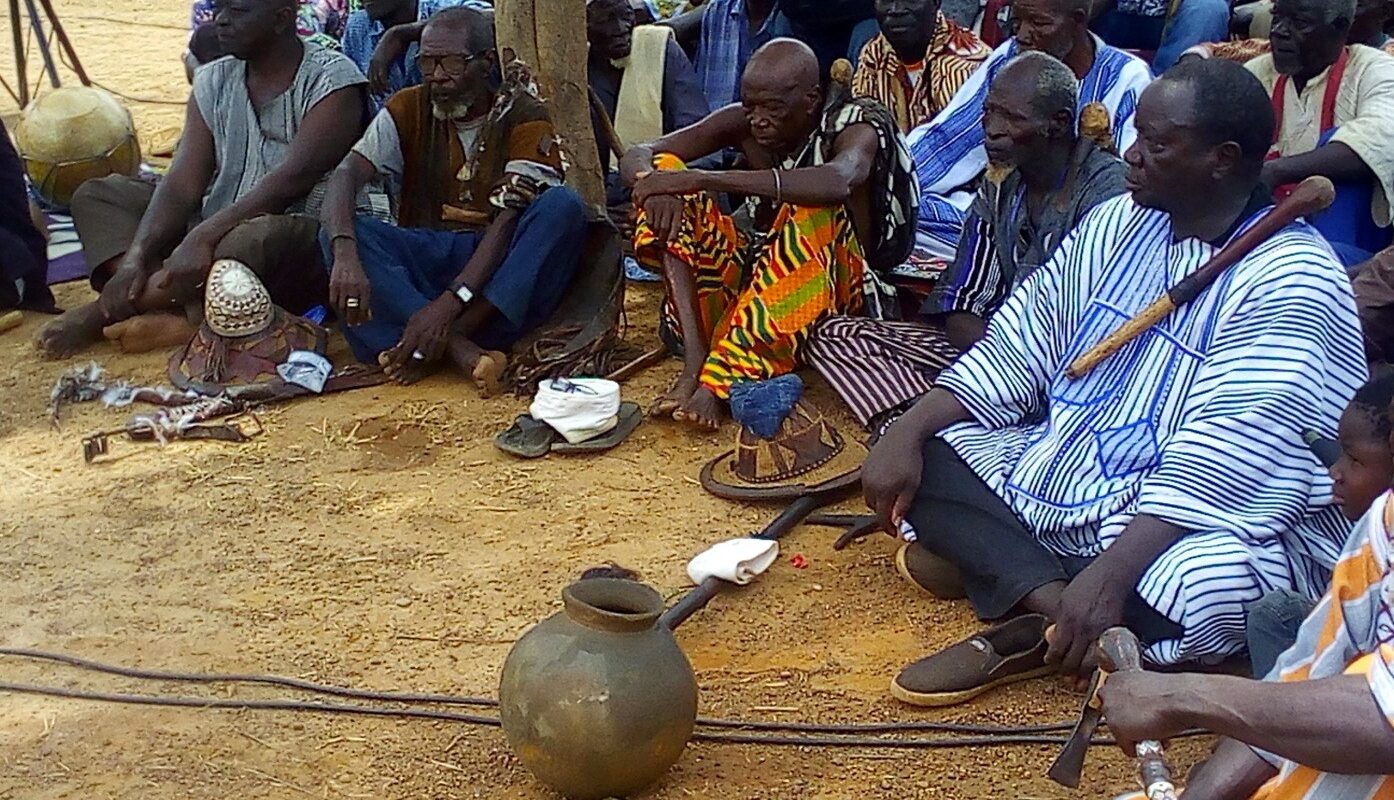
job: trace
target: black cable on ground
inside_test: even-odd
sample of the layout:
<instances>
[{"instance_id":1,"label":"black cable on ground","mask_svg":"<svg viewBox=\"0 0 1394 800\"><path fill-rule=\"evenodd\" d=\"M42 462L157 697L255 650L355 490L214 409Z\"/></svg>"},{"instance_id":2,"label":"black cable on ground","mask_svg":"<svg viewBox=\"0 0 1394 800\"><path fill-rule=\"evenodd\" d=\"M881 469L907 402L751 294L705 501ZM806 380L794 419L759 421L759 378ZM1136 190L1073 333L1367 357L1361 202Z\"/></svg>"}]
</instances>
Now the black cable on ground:
<instances>
[{"instance_id":1,"label":"black cable on ground","mask_svg":"<svg viewBox=\"0 0 1394 800\"><path fill-rule=\"evenodd\" d=\"M194 673L143 669L119 666L71 655L23 648L0 647L0 656L12 656L60 663L82 669L136 679L199 683L246 683L281 686L304 691L349 698L388 702L497 707L498 701L491 698L422 693L406 693L355 689L278 675L221 673ZM937 732L990 736L1003 735L1031 735L1071 731L1074 723L1069 721L1056 723L1016 726L965 723L907 722L832 724L737 720L703 717L697 720L699 726L737 730L776 731L841 735L850 734Z\"/></svg>"},{"instance_id":2,"label":"black cable on ground","mask_svg":"<svg viewBox=\"0 0 1394 800\"><path fill-rule=\"evenodd\" d=\"M399 709L368 706L278 700L172 697L97 692L0 681L0 691L73 699L147 706L235 710L263 710L426 719L455 722L499 728L500 723L496 718L427 709ZM692 740L712 743L810 747L919 749L931 749L1031 745L1063 745L1069 737L1058 735L1024 734L906 739L898 738L854 737L770 736L697 730L693 735ZM1113 739L1100 737L1093 740L1093 744L1112 745Z\"/></svg>"}]
</instances>

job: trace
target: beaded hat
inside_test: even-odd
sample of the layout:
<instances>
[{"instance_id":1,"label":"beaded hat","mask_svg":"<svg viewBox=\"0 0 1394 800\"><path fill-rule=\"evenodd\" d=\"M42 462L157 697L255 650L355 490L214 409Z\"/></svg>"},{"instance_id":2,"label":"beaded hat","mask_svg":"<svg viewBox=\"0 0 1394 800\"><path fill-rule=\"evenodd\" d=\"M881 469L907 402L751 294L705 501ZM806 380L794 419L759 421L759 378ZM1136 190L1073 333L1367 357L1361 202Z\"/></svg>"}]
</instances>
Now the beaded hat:
<instances>
[{"instance_id":1,"label":"beaded hat","mask_svg":"<svg viewBox=\"0 0 1394 800\"><path fill-rule=\"evenodd\" d=\"M220 337L239 338L263 332L271 325L274 309L269 292L257 277L244 263L231 259L221 259L214 262L208 277L205 295L205 319L210 329Z\"/></svg>"}]
</instances>

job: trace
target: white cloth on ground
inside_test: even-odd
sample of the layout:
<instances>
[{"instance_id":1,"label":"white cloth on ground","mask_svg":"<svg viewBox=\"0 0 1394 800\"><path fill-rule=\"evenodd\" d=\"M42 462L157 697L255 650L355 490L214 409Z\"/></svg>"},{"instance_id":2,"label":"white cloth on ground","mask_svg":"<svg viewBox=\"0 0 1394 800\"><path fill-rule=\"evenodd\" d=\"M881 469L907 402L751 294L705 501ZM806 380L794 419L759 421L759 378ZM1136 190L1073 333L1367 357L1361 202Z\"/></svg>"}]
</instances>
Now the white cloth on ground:
<instances>
[{"instance_id":1,"label":"white cloth on ground","mask_svg":"<svg viewBox=\"0 0 1394 800\"><path fill-rule=\"evenodd\" d=\"M699 584L712 577L740 585L745 585L768 569L779 556L778 541L752 538L737 538L717 543L695 557L690 561L687 568L689 577L694 584Z\"/></svg>"},{"instance_id":2,"label":"white cloth on ground","mask_svg":"<svg viewBox=\"0 0 1394 800\"><path fill-rule=\"evenodd\" d=\"M579 444L607 433L617 426L620 403L620 388L617 382L595 378L558 378L539 381L538 391L529 409L531 416L551 426L571 444Z\"/></svg>"}]
</instances>

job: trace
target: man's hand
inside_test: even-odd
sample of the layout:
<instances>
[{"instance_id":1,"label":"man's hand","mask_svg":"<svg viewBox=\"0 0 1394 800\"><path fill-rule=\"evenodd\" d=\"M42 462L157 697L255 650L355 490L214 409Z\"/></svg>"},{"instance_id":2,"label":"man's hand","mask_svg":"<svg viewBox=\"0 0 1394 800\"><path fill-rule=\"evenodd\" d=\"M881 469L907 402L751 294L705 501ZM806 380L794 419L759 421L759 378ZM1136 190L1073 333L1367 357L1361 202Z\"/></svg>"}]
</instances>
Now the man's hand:
<instances>
[{"instance_id":1,"label":"man's hand","mask_svg":"<svg viewBox=\"0 0 1394 800\"><path fill-rule=\"evenodd\" d=\"M97 302L107 323L128 319L139 313L135 303L144 292L149 275L147 267L140 258L128 253L103 288Z\"/></svg>"},{"instance_id":2,"label":"man's hand","mask_svg":"<svg viewBox=\"0 0 1394 800\"><path fill-rule=\"evenodd\" d=\"M1144 740L1164 740L1180 733L1189 727L1184 717L1186 705L1183 700L1190 682L1205 676L1171 675L1141 671L1110 674L1099 691L1103 714L1110 731L1116 738L1120 746L1130 756L1135 755L1135 743Z\"/></svg>"},{"instance_id":3,"label":"man's hand","mask_svg":"<svg viewBox=\"0 0 1394 800\"><path fill-rule=\"evenodd\" d=\"M407 325L398 347L413 357L418 352L424 357L418 361L432 362L438 360L444 352L452 325L461 313L462 305L457 297L445 292L411 317Z\"/></svg>"},{"instance_id":4,"label":"man's hand","mask_svg":"<svg viewBox=\"0 0 1394 800\"><path fill-rule=\"evenodd\" d=\"M893 427L872 448L862 468L862 482L864 499L869 509L875 512L879 526L889 535L900 538L900 526L920 485L923 467L922 442L915 436L896 436Z\"/></svg>"},{"instance_id":5,"label":"man's hand","mask_svg":"<svg viewBox=\"0 0 1394 800\"><path fill-rule=\"evenodd\" d=\"M635 208L643 207L645 214L645 218L648 226L660 242L666 243L679 229L684 208L683 201L676 197L659 195L651 198L643 204L635 203Z\"/></svg>"},{"instance_id":6,"label":"man's hand","mask_svg":"<svg viewBox=\"0 0 1394 800\"><path fill-rule=\"evenodd\" d=\"M376 95L386 94L389 89L391 67L406 53L407 43L394 27L385 32L371 57L367 74L370 92Z\"/></svg>"},{"instance_id":7,"label":"man's hand","mask_svg":"<svg viewBox=\"0 0 1394 800\"><path fill-rule=\"evenodd\" d=\"M1122 623L1126 601L1133 587L1117 581L1104 559L1100 558L1075 577L1063 591L1046 655L1046 661L1057 665L1064 675L1087 676L1097 664L1097 642L1104 631Z\"/></svg>"},{"instance_id":8,"label":"man's hand","mask_svg":"<svg viewBox=\"0 0 1394 800\"><path fill-rule=\"evenodd\" d=\"M348 326L361 325L371 320L370 302L371 298L371 287L359 258L356 245L350 242L348 246L336 251L329 286L329 297L331 305L340 319Z\"/></svg>"},{"instance_id":9,"label":"man's hand","mask_svg":"<svg viewBox=\"0 0 1394 800\"><path fill-rule=\"evenodd\" d=\"M637 205L645 205L649 198L660 196L678 197L695 194L705 189L705 177L702 170L658 170L640 173L633 187L633 202Z\"/></svg>"},{"instance_id":10,"label":"man's hand","mask_svg":"<svg viewBox=\"0 0 1394 800\"><path fill-rule=\"evenodd\" d=\"M172 293L181 300L193 299L202 285L213 262L215 242L210 238L202 235L196 230L189 234L164 262L157 277L156 288Z\"/></svg>"}]
</instances>

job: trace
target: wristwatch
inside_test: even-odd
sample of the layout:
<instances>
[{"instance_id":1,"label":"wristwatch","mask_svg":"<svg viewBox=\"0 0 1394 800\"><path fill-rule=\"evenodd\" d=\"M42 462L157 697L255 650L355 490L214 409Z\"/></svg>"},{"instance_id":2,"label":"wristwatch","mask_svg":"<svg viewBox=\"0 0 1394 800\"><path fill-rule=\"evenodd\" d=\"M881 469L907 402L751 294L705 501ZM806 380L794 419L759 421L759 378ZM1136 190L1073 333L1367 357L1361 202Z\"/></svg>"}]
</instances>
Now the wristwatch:
<instances>
[{"instance_id":1,"label":"wristwatch","mask_svg":"<svg viewBox=\"0 0 1394 800\"><path fill-rule=\"evenodd\" d=\"M453 292L463 305L468 305L474 297L474 292L466 285L462 284L453 290Z\"/></svg>"}]
</instances>

